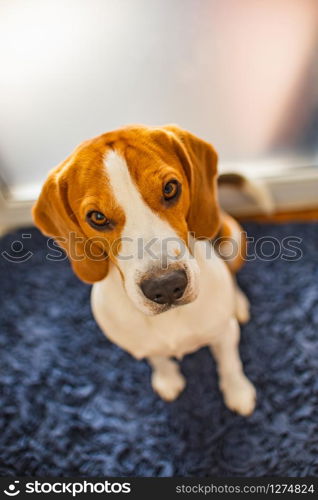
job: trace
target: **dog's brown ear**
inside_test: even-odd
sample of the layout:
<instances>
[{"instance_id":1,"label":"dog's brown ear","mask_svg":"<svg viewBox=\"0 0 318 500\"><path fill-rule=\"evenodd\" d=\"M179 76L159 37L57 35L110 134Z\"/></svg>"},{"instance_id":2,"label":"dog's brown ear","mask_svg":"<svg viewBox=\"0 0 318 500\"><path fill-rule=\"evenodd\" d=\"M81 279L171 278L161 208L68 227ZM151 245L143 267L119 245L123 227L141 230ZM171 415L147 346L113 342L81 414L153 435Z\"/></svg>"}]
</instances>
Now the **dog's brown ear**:
<instances>
[{"instance_id":1,"label":"dog's brown ear","mask_svg":"<svg viewBox=\"0 0 318 500\"><path fill-rule=\"evenodd\" d=\"M101 242L94 242L90 241L81 228L76 216L69 193L69 174L67 165L63 164L50 173L43 187L40 195L32 211L35 224L45 235L53 237L57 242L66 252L70 260L73 270L78 277L82 280L89 283L93 283L102 279L107 275L109 265L107 253L103 247Z\"/></svg>"},{"instance_id":2,"label":"dog's brown ear","mask_svg":"<svg viewBox=\"0 0 318 500\"><path fill-rule=\"evenodd\" d=\"M220 212L217 195L217 153L211 145L188 132L175 125L168 125L162 128L174 135L173 136L175 150L181 161L189 183L190 193L190 207L187 219L188 227L189 231L193 232L197 238L211 238L215 236L218 231L220 224Z\"/></svg>"}]
</instances>

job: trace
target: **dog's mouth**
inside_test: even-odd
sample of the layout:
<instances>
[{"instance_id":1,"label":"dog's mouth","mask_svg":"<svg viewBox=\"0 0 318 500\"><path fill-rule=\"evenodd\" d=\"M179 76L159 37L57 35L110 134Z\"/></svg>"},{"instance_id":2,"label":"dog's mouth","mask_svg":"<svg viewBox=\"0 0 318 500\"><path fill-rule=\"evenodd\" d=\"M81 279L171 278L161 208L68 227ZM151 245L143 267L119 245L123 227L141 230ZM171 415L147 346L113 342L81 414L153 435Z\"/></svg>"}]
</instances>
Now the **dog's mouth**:
<instances>
[{"instance_id":1,"label":"dog's mouth","mask_svg":"<svg viewBox=\"0 0 318 500\"><path fill-rule=\"evenodd\" d=\"M154 308L152 314L153 315L157 315L163 313L172 309L175 309L188 304L192 303L195 299L197 297L192 297L194 298L189 298L180 300L170 304L166 304L158 308Z\"/></svg>"}]
</instances>

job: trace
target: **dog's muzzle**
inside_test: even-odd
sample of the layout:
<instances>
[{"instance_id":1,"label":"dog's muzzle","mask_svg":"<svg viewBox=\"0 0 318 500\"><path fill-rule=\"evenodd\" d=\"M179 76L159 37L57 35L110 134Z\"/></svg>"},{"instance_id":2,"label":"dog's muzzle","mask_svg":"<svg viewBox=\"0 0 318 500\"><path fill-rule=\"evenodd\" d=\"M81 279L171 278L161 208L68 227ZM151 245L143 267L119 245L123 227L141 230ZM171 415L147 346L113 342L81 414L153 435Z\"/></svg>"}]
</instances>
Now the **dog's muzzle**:
<instances>
[{"instance_id":1,"label":"dog's muzzle","mask_svg":"<svg viewBox=\"0 0 318 500\"><path fill-rule=\"evenodd\" d=\"M166 271L155 275L142 280L140 284L140 287L145 297L155 303L170 306L175 304L178 300L182 298L188 284L188 279L185 270L180 270Z\"/></svg>"}]
</instances>

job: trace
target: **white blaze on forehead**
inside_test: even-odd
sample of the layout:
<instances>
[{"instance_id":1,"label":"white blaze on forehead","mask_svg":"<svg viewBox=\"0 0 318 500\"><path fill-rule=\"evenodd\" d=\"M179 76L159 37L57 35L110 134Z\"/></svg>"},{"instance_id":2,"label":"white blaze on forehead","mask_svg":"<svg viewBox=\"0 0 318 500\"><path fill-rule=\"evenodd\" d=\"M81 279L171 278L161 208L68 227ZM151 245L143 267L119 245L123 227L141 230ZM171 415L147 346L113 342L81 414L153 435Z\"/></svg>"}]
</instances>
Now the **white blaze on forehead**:
<instances>
[{"instance_id":1,"label":"white blaze on forehead","mask_svg":"<svg viewBox=\"0 0 318 500\"><path fill-rule=\"evenodd\" d=\"M154 212L144 200L137 186L131 176L125 159L115 151L109 151L104 159L105 171L113 195L125 214L125 223L121 235L121 246L119 254L116 258L117 264L124 277L124 286L128 296L139 310L146 314L154 314L154 303L150 301L143 294L140 287L140 282L147 272L151 271L154 267L164 269L173 261L175 263L178 259L178 265L187 269L188 281L187 296L192 298L196 296L198 284L197 277L199 273L198 267L195 261L190 259L190 255L187 247L167 221ZM158 197L162 197L162 193L158 192Z\"/></svg>"},{"instance_id":2,"label":"white blaze on forehead","mask_svg":"<svg viewBox=\"0 0 318 500\"><path fill-rule=\"evenodd\" d=\"M180 241L176 233L170 225L156 214L143 199L137 185L136 185L131 176L126 161L120 154L111 149L106 156L104 162L106 172L114 197L125 213L126 222L122 232L122 238L123 242L121 248L120 255L136 257L137 248L137 239L142 239L144 245L154 238L160 242L165 238L173 238L175 241L174 246L176 246L176 240ZM162 249L162 245L154 244L150 248L159 256L161 253L158 246ZM139 250L141 243L139 242Z\"/></svg>"}]
</instances>

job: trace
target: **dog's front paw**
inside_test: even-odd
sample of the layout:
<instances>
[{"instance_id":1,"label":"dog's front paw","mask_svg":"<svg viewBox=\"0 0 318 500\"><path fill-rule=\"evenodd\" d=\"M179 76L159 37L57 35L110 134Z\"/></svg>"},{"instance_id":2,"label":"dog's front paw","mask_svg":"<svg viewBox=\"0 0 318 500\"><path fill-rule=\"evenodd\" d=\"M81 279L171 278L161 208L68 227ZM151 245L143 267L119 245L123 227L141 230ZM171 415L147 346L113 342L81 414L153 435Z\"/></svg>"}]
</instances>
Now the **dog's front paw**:
<instances>
[{"instance_id":1,"label":"dog's front paw","mask_svg":"<svg viewBox=\"0 0 318 500\"><path fill-rule=\"evenodd\" d=\"M248 379L245 375L243 375L236 379L231 378L222 382L221 388L226 406L231 410L243 416L247 416L253 413L255 408L256 400L256 391L252 383Z\"/></svg>"},{"instance_id":2,"label":"dog's front paw","mask_svg":"<svg viewBox=\"0 0 318 500\"><path fill-rule=\"evenodd\" d=\"M176 399L185 387L186 383L185 379L181 373L180 373L178 365L172 361L170 361L169 366L164 372L159 370L154 370L151 381L153 389L163 400L168 401L172 401Z\"/></svg>"}]
</instances>

